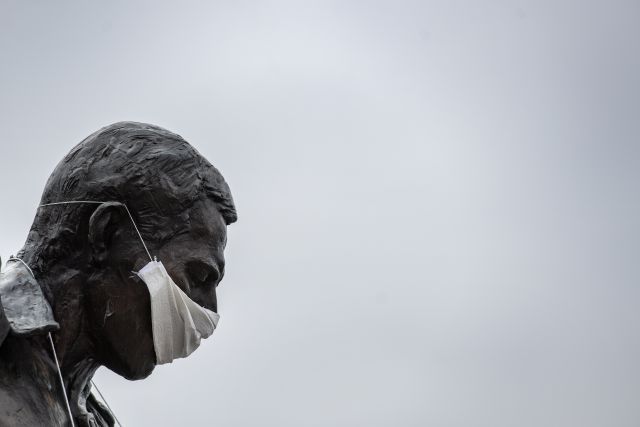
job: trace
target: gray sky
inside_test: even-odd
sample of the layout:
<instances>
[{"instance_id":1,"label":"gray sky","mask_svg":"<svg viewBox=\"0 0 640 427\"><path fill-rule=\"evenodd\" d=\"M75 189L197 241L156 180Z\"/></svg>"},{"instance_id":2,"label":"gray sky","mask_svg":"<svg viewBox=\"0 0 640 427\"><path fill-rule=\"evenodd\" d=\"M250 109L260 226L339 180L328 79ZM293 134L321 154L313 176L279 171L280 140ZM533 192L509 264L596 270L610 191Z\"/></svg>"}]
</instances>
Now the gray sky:
<instances>
[{"instance_id":1,"label":"gray sky","mask_svg":"<svg viewBox=\"0 0 640 427\"><path fill-rule=\"evenodd\" d=\"M521 426L639 426L640 381L640 196L636 186L640 177L640 3L636 1L305 1L57 2L0 0L0 120L2 131L0 253L4 259L22 246L48 174L72 146L100 127L121 120L149 121L182 135L223 172L234 193L241 220L230 228L227 274L219 291L221 326L192 357L159 368L145 381L129 382L101 368L96 380L125 426L215 425L220 426Z\"/></svg>"}]
</instances>

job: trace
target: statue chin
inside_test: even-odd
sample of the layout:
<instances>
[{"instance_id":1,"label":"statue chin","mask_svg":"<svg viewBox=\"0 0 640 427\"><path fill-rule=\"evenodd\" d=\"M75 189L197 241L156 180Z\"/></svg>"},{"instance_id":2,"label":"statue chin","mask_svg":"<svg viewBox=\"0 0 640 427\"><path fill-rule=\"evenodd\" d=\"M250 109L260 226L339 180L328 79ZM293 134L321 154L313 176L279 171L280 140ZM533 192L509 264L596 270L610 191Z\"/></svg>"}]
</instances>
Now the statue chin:
<instances>
[{"instance_id":1,"label":"statue chin","mask_svg":"<svg viewBox=\"0 0 640 427\"><path fill-rule=\"evenodd\" d=\"M141 380L147 378L153 371L156 365L154 361L147 360L145 361L139 360L134 363L115 363L112 361L103 363L105 367L128 380Z\"/></svg>"}]
</instances>

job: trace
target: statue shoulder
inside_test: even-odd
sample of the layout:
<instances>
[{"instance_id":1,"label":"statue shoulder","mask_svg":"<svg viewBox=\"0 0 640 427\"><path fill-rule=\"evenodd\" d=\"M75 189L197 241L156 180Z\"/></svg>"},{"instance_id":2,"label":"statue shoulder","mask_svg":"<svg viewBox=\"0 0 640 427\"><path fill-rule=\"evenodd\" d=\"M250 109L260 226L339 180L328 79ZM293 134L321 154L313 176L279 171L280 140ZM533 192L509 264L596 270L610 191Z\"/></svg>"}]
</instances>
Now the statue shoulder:
<instances>
[{"instance_id":1,"label":"statue shoulder","mask_svg":"<svg viewBox=\"0 0 640 427\"><path fill-rule=\"evenodd\" d=\"M0 273L0 342L4 341L8 333L19 336L28 336L50 332L58 329L59 325L54 319L51 307L45 298L41 288L26 265L14 259Z\"/></svg>"}]
</instances>

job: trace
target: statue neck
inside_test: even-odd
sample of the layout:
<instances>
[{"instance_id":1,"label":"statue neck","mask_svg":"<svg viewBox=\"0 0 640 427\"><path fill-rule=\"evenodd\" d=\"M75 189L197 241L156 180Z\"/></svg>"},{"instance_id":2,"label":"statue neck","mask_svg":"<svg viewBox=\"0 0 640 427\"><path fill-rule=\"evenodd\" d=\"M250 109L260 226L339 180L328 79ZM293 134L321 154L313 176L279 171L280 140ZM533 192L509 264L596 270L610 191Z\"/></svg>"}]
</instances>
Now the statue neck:
<instances>
[{"instance_id":1,"label":"statue neck","mask_svg":"<svg viewBox=\"0 0 640 427\"><path fill-rule=\"evenodd\" d=\"M68 412L65 405L58 375L50 350L47 350L47 336L21 337L9 336L2 344L0 348L0 402L3 408L3 412L0 416L0 424L5 425L31 424L35 425L36 420L41 425L62 426L68 424Z\"/></svg>"},{"instance_id":2,"label":"statue neck","mask_svg":"<svg viewBox=\"0 0 640 427\"><path fill-rule=\"evenodd\" d=\"M94 354L94 347L87 323L83 289L85 289L86 275L77 269L70 268L61 262L54 265L46 265L25 251L21 251L20 257L33 271L35 277L52 306L54 317L60 326L59 330L51 333L60 366L65 388L73 414L79 425L84 425L83 420L92 418L87 409L87 400L90 394L91 387L90 382L95 372L100 366ZM38 342L37 346L44 346L44 352L38 351L43 354L52 362L49 366L57 370L53 358L48 338ZM56 374L54 389L60 390L60 382ZM65 405L63 400L60 404Z\"/></svg>"}]
</instances>

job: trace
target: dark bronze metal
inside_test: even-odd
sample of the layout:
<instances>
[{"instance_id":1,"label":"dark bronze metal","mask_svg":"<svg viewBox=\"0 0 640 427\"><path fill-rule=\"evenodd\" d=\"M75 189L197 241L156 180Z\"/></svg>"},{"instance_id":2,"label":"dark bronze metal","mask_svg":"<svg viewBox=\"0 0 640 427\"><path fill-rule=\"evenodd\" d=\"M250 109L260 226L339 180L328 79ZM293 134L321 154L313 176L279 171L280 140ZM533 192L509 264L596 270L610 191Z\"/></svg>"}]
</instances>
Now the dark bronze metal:
<instances>
[{"instance_id":1,"label":"dark bronze metal","mask_svg":"<svg viewBox=\"0 0 640 427\"><path fill-rule=\"evenodd\" d=\"M58 165L47 182L40 204L82 200L103 202L58 205L39 207L25 245L17 255L32 271L17 260L10 260L0 276L0 426L66 426L70 424L46 333L52 331L75 423L79 426L113 426L113 416L92 394L90 381L97 368L103 366L130 380L144 379L153 371L155 364L148 292L144 283L134 274L150 260L124 207L129 209L152 255L161 260L175 281L192 299L205 307L217 311L216 288L224 274L224 250L226 243L226 227L237 220L235 206L228 186L221 174L191 146L179 136L157 126L124 121L101 129L80 143Z\"/></svg>"}]
</instances>

